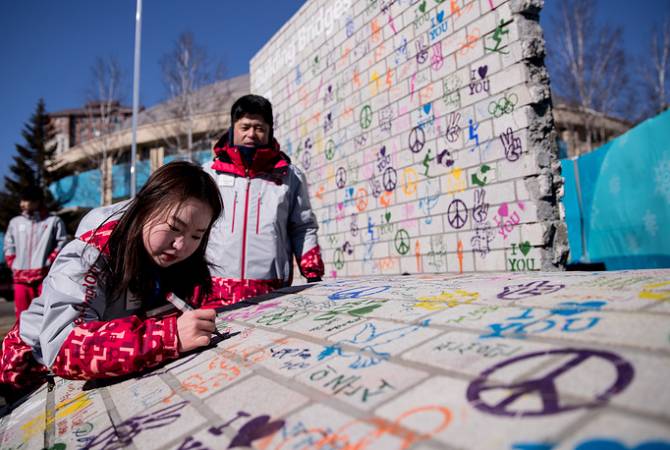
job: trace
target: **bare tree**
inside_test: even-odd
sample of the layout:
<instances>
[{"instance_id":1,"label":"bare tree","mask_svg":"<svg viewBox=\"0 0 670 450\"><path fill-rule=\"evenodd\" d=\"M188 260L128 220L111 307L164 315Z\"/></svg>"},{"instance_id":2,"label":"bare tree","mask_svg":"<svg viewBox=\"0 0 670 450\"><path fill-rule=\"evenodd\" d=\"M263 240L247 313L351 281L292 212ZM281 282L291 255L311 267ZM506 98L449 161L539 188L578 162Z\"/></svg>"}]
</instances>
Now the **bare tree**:
<instances>
[{"instance_id":1,"label":"bare tree","mask_svg":"<svg viewBox=\"0 0 670 450\"><path fill-rule=\"evenodd\" d=\"M554 36L547 38L549 67L552 72L552 86L560 98L579 107L585 111L591 110L607 114L625 116L631 100L629 80L626 69L626 57L622 44L622 31L620 27L613 27L595 22L595 12L596 2L589 0L566 0L560 2L558 15L552 16L550 20L554 28ZM593 125L593 114L586 114L587 145L591 145L591 133Z\"/></svg>"},{"instance_id":2,"label":"bare tree","mask_svg":"<svg viewBox=\"0 0 670 450\"><path fill-rule=\"evenodd\" d=\"M94 163L100 172L101 186L100 184L101 196L100 201L102 205L110 204L112 200L112 167L123 153L123 149L111 147L111 135L123 119L121 112L122 89L123 75L120 64L116 58L110 57L98 57L91 68L91 86L87 94L88 100L85 107L89 122L91 139L86 147L88 160Z\"/></svg>"},{"instance_id":3,"label":"bare tree","mask_svg":"<svg viewBox=\"0 0 670 450\"><path fill-rule=\"evenodd\" d=\"M650 57L641 61L642 75L649 103L649 115L656 115L670 107L670 17L666 17L660 30L656 28L652 31L650 46Z\"/></svg>"},{"instance_id":4,"label":"bare tree","mask_svg":"<svg viewBox=\"0 0 670 450\"><path fill-rule=\"evenodd\" d=\"M194 147L194 137L197 133L200 140L212 141L214 134L219 134L223 125L224 115L220 108L231 94L227 91L215 90L203 93L203 88L223 78L223 70L220 64L212 69L212 64L205 49L196 44L192 33L186 32L179 36L172 50L161 58L161 66L164 83L170 99L160 107L146 112L161 134L160 138L169 146L177 149L178 153L191 161ZM196 126L196 118L201 126Z\"/></svg>"}]
</instances>

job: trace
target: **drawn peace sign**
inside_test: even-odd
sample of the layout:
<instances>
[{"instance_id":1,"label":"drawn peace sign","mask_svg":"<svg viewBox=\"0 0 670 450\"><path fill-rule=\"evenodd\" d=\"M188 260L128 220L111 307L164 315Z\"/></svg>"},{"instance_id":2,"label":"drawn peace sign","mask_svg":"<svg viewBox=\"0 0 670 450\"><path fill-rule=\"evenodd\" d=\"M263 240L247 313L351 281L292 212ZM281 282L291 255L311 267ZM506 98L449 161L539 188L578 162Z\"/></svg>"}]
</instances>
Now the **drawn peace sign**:
<instances>
[{"instance_id":1,"label":"drawn peace sign","mask_svg":"<svg viewBox=\"0 0 670 450\"><path fill-rule=\"evenodd\" d=\"M358 231L358 227L356 222L353 218L350 225L350 232L354 238L355 236L356 238Z\"/></svg>"},{"instance_id":2,"label":"drawn peace sign","mask_svg":"<svg viewBox=\"0 0 670 450\"><path fill-rule=\"evenodd\" d=\"M611 352L586 349L566 348L525 354L502 362L486 370L468 386L466 395L469 402L476 408L484 412L497 415L518 417L527 416L544 416L582 408L592 408L606 404L612 396L621 392L630 384L634 375L634 369L628 361ZM556 381L560 378L562 382L560 386L573 385L565 380L580 378L575 373L581 364L587 363L590 368L593 364L611 364L610 371L616 374L616 380L600 392L594 393L593 398L586 401L561 397ZM537 378L527 379L510 384L493 380L501 380L493 373L523 360L522 367L528 367L527 359L544 358L549 365L548 370L546 364L540 366L541 360L535 363L543 375ZM542 407L532 409L526 405L538 403L521 401L517 403L518 409L514 408L516 401L529 396L540 401ZM550 361L556 361L555 355L573 356L569 360L562 359L562 364L557 367L552 366ZM502 396L486 393L496 389ZM488 404L483 398L491 399L495 404Z\"/></svg>"},{"instance_id":3,"label":"drawn peace sign","mask_svg":"<svg viewBox=\"0 0 670 450\"><path fill-rule=\"evenodd\" d=\"M407 231L401 228L396 234L394 240L395 247L399 254L404 255L408 253L410 246L410 237Z\"/></svg>"},{"instance_id":4,"label":"drawn peace sign","mask_svg":"<svg viewBox=\"0 0 670 450\"><path fill-rule=\"evenodd\" d=\"M397 174L396 170L392 167L387 167L383 174L383 184L386 191L390 192L394 190L397 184Z\"/></svg>"},{"instance_id":5,"label":"drawn peace sign","mask_svg":"<svg viewBox=\"0 0 670 450\"><path fill-rule=\"evenodd\" d=\"M409 135L409 148L413 153L417 153L421 151L424 146L425 142L425 133L422 127L414 127L411 131Z\"/></svg>"},{"instance_id":6,"label":"drawn peace sign","mask_svg":"<svg viewBox=\"0 0 670 450\"><path fill-rule=\"evenodd\" d=\"M306 150L303 154L302 157L302 164L304 169L307 170L310 168L311 164L311 152Z\"/></svg>"},{"instance_id":7,"label":"drawn peace sign","mask_svg":"<svg viewBox=\"0 0 670 450\"><path fill-rule=\"evenodd\" d=\"M333 140L328 140L325 150L325 155L327 160L332 160L334 156L335 150L335 144Z\"/></svg>"},{"instance_id":8,"label":"drawn peace sign","mask_svg":"<svg viewBox=\"0 0 670 450\"><path fill-rule=\"evenodd\" d=\"M368 195L367 191L363 188L359 188L356 193L355 198L356 206L359 212L363 211L367 208L368 204Z\"/></svg>"},{"instance_id":9,"label":"drawn peace sign","mask_svg":"<svg viewBox=\"0 0 670 450\"><path fill-rule=\"evenodd\" d=\"M335 268L339 270L343 268L344 264L344 256L343 251L339 248L337 248L334 253L334 259L333 263L335 267Z\"/></svg>"},{"instance_id":10,"label":"drawn peace sign","mask_svg":"<svg viewBox=\"0 0 670 450\"><path fill-rule=\"evenodd\" d=\"M339 167L336 172L336 186L340 189L341 189L346 185L346 181L347 177L346 171L343 167Z\"/></svg>"},{"instance_id":11,"label":"drawn peace sign","mask_svg":"<svg viewBox=\"0 0 670 450\"><path fill-rule=\"evenodd\" d=\"M362 108L359 119L360 125L362 129L366 129L371 125L372 121L372 108L368 105L366 105Z\"/></svg>"},{"instance_id":12,"label":"drawn peace sign","mask_svg":"<svg viewBox=\"0 0 670 450\"><path fill-rule=\"evenodd\" d=\"M450 224L453 228L459 229L463 227L466 223L468 218L468 211L467 207L463 201L459 199L455 199L450 204L447 212L448 220Z\"/></svg>"}]
</instances>

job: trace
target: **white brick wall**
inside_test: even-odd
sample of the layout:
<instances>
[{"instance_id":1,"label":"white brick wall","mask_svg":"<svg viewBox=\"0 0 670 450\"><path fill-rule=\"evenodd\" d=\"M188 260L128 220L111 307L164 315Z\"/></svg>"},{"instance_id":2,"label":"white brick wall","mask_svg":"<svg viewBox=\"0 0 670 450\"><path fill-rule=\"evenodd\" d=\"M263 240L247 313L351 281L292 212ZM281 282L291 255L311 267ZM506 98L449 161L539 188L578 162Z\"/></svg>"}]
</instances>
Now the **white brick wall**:
<instances>
[{"instance_id":1,"label":"white brick wall","mask_svg":"<svg viewBox=\"0 0 670 450\"><path fill-rule=\"evenodd\" d=\"M299 166L307 139L312 143L310 167L307 171L314 207L321 224L321 240L328 276L355 276L371 270L375 273L516 270L520 264L508 262L514 245L529 241L536 258L535 269L540 269L539 248L545 246L532 199L523 178L538 175L537 158L526 133L534 117L529 105L538 100L538 89L531 84L517 25L520 16L513 15L508 1L415 2L398 0L382 11L382 2L363 0L310 0L251 61L252 92L271 93L275 113L281 116L274 133ZM334 267L334 250L348 241L355 247L341 268ZM399 254L394 238L399 230L407 231L409 251ZM462 221L452 204L458 198L467 209L467 220L460 228L450 225ZM347 185L341 189L335 185L335 171L341 166L347 171ZM440 257L428 254L438 236L443 240L446 254ZM331 139L336 149L333 158L327 161L325 149ZM477 203L476 191L482 189L488 209ZM355 237L350 229L352 213L356 215L358 231ZM334 126L324 130L324 120L329 113ZM473 243L484 242L486 249L473 249ZM372 221L373 241L368 230L368 221ZM518 209L518 201L524 201L525 209ZM390 224L381 222L390 213ZM498 215L507 208L508 216Z\"/></svg>"}]
</instances>

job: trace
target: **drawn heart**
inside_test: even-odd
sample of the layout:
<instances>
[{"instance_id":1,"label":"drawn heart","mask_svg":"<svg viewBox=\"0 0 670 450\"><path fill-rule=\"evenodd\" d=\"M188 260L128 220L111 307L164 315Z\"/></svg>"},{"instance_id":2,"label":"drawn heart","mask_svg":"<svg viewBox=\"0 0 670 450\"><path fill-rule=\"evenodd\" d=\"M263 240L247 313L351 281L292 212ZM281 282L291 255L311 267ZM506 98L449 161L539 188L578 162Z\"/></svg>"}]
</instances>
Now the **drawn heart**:
<instances>
[{"instance_id":1,"label":"drawn heart","mask_svg":"<svg viewBox=\"0 0 670 450\"><path fill-rule=\"evenodd\" d=\"M529 252L531 248L531 245L529 241L523 241L525 242L521 242L518 246L523 255L526 256Z\"/></svg>"},{"instance_id":2,"label":"drawn heart","mask_svg":"<svg viewBox=\"0 0 670 450\"><path fill-rule=\"evenodd\" d=\"M349 187L348 190L348 195L350 198L353 197L354 192L354 188L353 187Z\"/></svg>"},{"instance_id":3,"label":"drawn heart","mask_svg":"<svg viewBox=\"0 0 670 450\"><path fill-rule=\"evenodd\" d=\"M430 103L428 103L423 106L423 107L424 112L428 115L432 107L432 104Z\"/></svg>"},{"instance_id":4,"label":"drawn heart","mask_svg":"<svg viewBox=\"0 0 670 450\"><path fill-rule=\"evenodd\" d=\"M507 217L509 212L508 211L508 205L507 203L503 203L499 208L498 210L498 214L503 217Z\"/></svg>"},{"instance_id":5,"label":"drawn heart","mask_svg":"<svg viewBox=\"0 0 670 450\"><path fill-rule=\"evenodd\" d=\"M386 147L385 146L382 146L381 150L380 148L380 154L381 156L385 156L386 151Z\"/></svg>"},{"instance_id":6,"label":"drawn heart","mask_svg":"<svg viewBox=\"0 0 670 450\"><path fill-rule=\"evenodd\" d=\"M579 314L584 312L593 311L600 311L602 307L606 304L606 301L588 301L586 302L565 302L559 303L557 308L551 310L550 312L557 315L568 316Z\"/></svg>"},{"instance_id":7,"label":"drawn heart","mask_svg":"<svg viewBox=\"0 0 670 450\"><path fill-rule=\"evenodd\" d=\"M390 222L391 214L391 212L390 211L385 213L385 218L387 223Z\"/></svg>"},{"instance_id":8,"label":"drawn heart","mask_svg":"<svg viewBox=\"0 0 670 450\"><path fill-rule=\"evenodd\" d=\"M343 210L344 208L344 204L341 202L337 204L337 206L339 210Z\"/></svg>"},{"instance_id":9,"label":"drawn heart","mask_svg":"<svg viewBox=\"0 0 670 450\"><path fill-rule=\"evenodd\" d=\"M426 7L426 2L425 0L419 5L419 9L421 13L425 13Z\"/></svg>"},{"instance_id":10,"label":"drawn heart","mask_svg":"<svg viewBox=\"0 0 670 450\"><path fill-rule=\"evenodd\" d=\"M482 80L483 79L484 79L487 73L488 67L487 65L483 65L485 66L480 66L478 69L478 73Z\"/></svg>"},{"instance_id":11,"label":"drawn heart","mask_svg":"<svg viewBox=\"0 0 670 450\"><path fill-rule=\"evenodd\" d=\"M438 23L442 23L444 19L444 11L441 11L437 13L437 17Z\"/></svg>"}]
</instances>

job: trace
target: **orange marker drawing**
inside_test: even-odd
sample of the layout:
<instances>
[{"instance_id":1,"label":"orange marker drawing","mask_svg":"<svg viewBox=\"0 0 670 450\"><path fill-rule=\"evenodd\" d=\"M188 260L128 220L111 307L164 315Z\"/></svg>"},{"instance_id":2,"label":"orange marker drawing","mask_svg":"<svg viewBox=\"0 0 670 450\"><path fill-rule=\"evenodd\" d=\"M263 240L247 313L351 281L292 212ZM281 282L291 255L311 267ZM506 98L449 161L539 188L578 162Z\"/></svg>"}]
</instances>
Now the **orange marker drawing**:
<instances>
[{"instance_id":1,"label":"orange marker drawing","mask_svg":"<svg viewBox=\"0 0 670 450\"><path fill-rule=\"evenodd\" d=\"M422 265L421 255L420 246L420 242L417 240L415 243L415 250L416 260L417 272L421 273L423 272Z\"/></svg>"}]
</instances>

